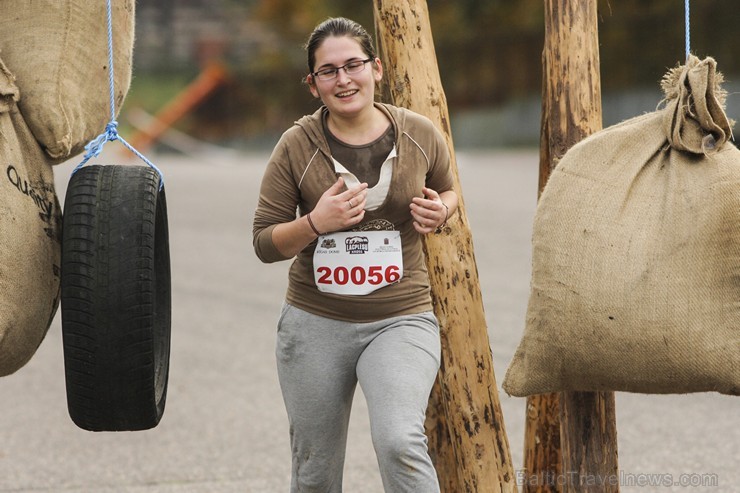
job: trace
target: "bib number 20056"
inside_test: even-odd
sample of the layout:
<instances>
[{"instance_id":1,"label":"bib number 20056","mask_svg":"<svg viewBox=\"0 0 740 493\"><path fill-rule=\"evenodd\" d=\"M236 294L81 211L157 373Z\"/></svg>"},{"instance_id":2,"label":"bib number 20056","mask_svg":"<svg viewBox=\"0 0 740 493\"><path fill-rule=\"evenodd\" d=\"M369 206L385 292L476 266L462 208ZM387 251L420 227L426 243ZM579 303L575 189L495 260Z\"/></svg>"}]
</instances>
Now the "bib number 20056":
<instances>
[{"instance_id":1,"label":"bib number 20056","mask_svg":"<svg viewBox=\"0 0 740 493\"><path fill-rule=\"evenodd\" d=\"M383 287L400 281L403 275L403 262L400 235L399 231L373 231L369 232L353 232L335 233L320 237L314 253L314 278L317 288L323 292L345 295L365 295Z\"/></svg>"},{"instance_id":2,"label":"bib number 20056","mask_svg":"<svg viewBox=\"0 0 740 493\"><path fill-rule=\"evenodd\" d=\"M390 265L385 267L376 265L367 267L361 266L355 266L350 269L344 266L340 266L333 268L325 266L316 268L319 275L317 283L331 285L329 284L345 285L349 283L356 285L361 285L367 283L374 285L379 285L385 281L385 284L391 284L397 282L401 276L399 267L395 265Z\"/></svg>"}]
</instances>

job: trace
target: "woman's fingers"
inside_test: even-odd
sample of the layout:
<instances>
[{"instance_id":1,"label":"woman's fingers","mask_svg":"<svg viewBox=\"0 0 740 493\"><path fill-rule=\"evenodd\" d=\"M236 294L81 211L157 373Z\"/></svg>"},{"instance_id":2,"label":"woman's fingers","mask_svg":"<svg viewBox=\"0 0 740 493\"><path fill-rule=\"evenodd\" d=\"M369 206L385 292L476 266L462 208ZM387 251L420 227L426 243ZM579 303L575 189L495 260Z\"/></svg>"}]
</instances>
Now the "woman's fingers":
<instances>
[{"instance_id":1,"label":"woman's fingers","mask_svg":"<svg viewBox=\"0 0 740 493\"><path fill-rule=\"evenodd\" d=\"M337 196L338 204L341 210L343 208L353 217L363 211L366 203L367 195L367 186L366 182L345 191Z\"/></svg>"},{"instance_id":2,"label":"woman's fingers","mask_svg":"<svg viewBox=\"0 0 740 493\"><path fill-rule=\"evenodd\" d=\"M446 208L443 204L438 193L424 186L423 191L424 197L414 197L410 205L411 214L414 221L414 226L417 231L421 233L428 233L433 231L446 220Z\"/></svg>"}]
</instances>

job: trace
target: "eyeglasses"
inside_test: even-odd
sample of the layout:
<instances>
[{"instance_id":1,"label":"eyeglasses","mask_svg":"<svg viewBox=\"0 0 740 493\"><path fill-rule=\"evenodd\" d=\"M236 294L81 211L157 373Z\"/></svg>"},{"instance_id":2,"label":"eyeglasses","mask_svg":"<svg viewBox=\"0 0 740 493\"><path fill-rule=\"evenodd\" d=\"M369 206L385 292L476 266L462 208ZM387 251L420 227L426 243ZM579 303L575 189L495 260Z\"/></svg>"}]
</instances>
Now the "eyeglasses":
<instances>
[{"instance_id":1,"label":"eyeglasses","mask_svg":"<svg viewBox=\"0 0 740 493\"><path fill-rule=\"evenodd\" d=\"M358 73L364 70L365 64L374 60L374 58L367 58L369 59L352 61L342 66L323 69L312 73L312 75L316 76L319 80L324 81L332 80L336 78L340 69L344 69L346 74L353 74Z\"/></svg>"}]
</instances>

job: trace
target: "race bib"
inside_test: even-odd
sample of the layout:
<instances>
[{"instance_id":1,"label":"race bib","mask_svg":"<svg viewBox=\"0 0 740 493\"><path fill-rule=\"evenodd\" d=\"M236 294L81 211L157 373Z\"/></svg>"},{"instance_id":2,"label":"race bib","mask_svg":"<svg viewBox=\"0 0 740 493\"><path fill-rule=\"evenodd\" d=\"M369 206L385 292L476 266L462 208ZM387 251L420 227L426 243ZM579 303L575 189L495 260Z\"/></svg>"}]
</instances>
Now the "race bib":
<instances>
[{"instance_id":1,"label":"race bib","mask_svg":"<svg viewBox=\"0 0 740 493\"><path fill-rule=\"evenodd\" d=\"M314 274L317 287L322 292L345 295L365 295L385 286L398 282L403 277L403 264L400 231L368 231L366 232L349 232L328 234L319 237L313 258Z\"/></svg>"}]
</instances>

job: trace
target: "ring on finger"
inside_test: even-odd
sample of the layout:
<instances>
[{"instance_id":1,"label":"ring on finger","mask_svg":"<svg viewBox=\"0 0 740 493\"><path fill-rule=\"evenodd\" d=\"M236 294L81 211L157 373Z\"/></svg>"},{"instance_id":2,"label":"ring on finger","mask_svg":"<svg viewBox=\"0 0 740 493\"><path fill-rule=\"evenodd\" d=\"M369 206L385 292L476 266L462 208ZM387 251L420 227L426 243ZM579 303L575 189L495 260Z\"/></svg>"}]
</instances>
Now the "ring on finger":
<instances>
[{"instance_id":1,"label":"ring on finger","mask_svg":"<svg viewBox=\"0 0 740 493\"><path fill-rule=\"evenodd\" d=\"M353 209L354 205L351 200L348 200L348 203L351 209L352 207Z\"/></svg>"}]
</instances>

